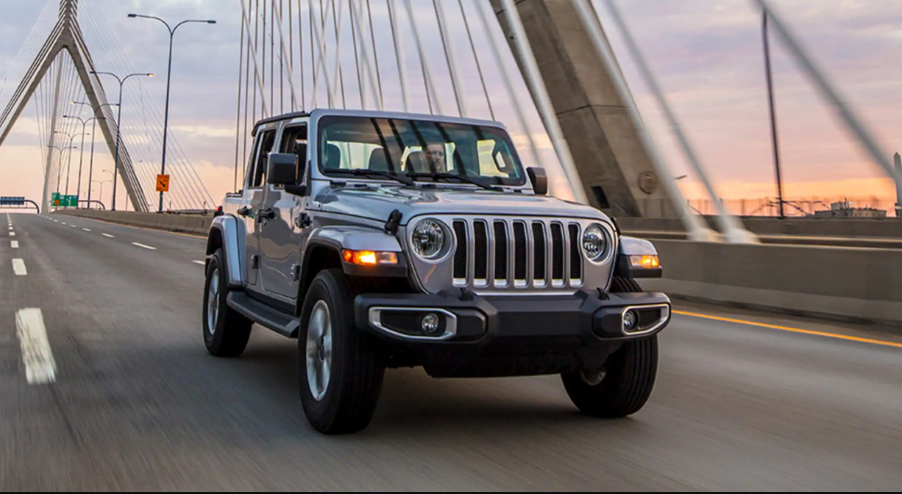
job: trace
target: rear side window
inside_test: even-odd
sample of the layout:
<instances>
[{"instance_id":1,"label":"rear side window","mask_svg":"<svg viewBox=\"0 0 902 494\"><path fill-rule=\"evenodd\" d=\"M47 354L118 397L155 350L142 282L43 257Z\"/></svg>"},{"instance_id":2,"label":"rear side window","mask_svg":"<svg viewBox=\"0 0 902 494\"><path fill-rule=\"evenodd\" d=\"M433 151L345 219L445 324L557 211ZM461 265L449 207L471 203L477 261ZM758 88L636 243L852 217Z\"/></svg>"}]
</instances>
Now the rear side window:
<instances>
[{"instance_id":1,"label":"rear side window","mask_svg":"<svg viewBox=\"0 0 902 494\"><path fill-rule=\"evenodd\" d=\"M263 132L259 140L260 144L257 151L256 162L251 177L252 179L249 185L250 188L261 188L265 182L269 154L273 152L276 134L274 130Z\"/></svg>"}]
</instances>

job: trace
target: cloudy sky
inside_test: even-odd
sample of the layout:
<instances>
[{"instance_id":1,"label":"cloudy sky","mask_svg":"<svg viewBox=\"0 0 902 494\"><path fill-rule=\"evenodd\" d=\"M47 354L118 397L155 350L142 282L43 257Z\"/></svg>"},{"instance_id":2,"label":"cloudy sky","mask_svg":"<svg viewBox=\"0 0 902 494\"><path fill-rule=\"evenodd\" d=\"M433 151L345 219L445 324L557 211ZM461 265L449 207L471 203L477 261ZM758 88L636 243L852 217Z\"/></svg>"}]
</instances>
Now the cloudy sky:
<instances>
[{"instance_id":1,"label":"cloudy sky","mask_svg":"<svg viewBox=\"0 0 902 494\"><path fill-rule=\"evenodd\" d=\"M775 194L760 36L760 15L749 0L618 0L622 10L682 123L723 196L730 198L758 198ZM171 125L181 146L216 200L232 187L233 175L241 9L239 0L81 0L84 10L104 19L122 52L136 70L156 73L158 77L143 82L149 99L162 108L165 84L167 37L162 24L125 18L128 12L154 14L168 19L213 18L220 22L215 26L187 26L178 36L174 66ZM862 116L887 154L902 149L902 0L785 0L777 3L781 14L853 108ZM787 195L795 197L893 197L893 187L848 134L777 42L774 47L775 77ZM0 151L0 195L40 196L43 178L34 111L30 106ZM599 9L646 122L677 175L690 174L681 184L688 197L701 197L696 178L687 169L655 104L634 67L604 9ZM45 0L0 0L0 75L7 72L45 6ZM520 133L496 70L487 69L488 81L498 115L516 133ZM112 41L93 32L97 24L83 20L86 36L94 51L108 51ZM383 68L390 75L395 63L389 45L380 42ZM387 75L386 98L390 107L400 107L398 92ZM472 107L485 113L484 100L477 83L471 90ZM384 0L371 0L377 25L385 18ZM112 170L112 157L98 151L96 168ZM123 122L148 118L127 106ZM448 112L453 108L453 99L444 85L443 102ZM93 53L99 69L111 56L106 53ZM428 48L441 61L441 46L433 42ZM6 103L9 81L5 82L0 102ZM530 114L533 133L539 130L533 110ZM461 58L468 54L466 44L457 47ZM355 78L346 72L350 93ZM415 69L415 55L411 51L409 67ZM428 1L418 0L414 3L428 9ZM464 0L470 10L474 0Z\"/></svg>"}]
</instances>

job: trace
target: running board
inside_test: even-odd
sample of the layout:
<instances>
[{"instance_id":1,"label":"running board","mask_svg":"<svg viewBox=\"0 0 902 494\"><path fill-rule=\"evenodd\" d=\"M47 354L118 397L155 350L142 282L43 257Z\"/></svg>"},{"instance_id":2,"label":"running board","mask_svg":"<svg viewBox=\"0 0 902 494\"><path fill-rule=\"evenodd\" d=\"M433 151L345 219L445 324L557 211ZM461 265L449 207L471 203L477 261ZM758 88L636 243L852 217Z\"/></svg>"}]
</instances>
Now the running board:
<instances>
[{"instance_id":1,"label":"running board","mask_svg":"<svg viewBox=\"0 0 902 494\"><path fill-rule=\"evenodd\" d=\"M300 325L300 320L292 315L269 307L253 299L243 292L230 292L227 298L227 305L231 308L254 322L286 337L291 338L297 338Z\"/></svg>"}]
</instances>

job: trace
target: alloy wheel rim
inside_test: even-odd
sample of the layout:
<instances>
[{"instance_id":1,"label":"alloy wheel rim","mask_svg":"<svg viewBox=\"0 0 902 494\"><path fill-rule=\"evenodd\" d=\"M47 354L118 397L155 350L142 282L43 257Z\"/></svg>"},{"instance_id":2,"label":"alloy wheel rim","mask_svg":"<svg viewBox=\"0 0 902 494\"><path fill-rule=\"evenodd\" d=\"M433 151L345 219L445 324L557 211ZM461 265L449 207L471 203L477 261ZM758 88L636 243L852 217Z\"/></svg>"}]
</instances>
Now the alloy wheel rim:
<instances>
[{"instance_id":1,"label":"alloy wheel rim","mask_svg":"<svg viewBox=\"0 0 902 494\"><path fill-rule=\"evenodd\" d=\"M332 348L332 326L331 313L328 305L323 299L316 303L311 313L307 331L306 354L307 376L308 384L311 394L315 400L319 402L323 400L330 384L331 376Z\"/></svg>"}]
</instances>

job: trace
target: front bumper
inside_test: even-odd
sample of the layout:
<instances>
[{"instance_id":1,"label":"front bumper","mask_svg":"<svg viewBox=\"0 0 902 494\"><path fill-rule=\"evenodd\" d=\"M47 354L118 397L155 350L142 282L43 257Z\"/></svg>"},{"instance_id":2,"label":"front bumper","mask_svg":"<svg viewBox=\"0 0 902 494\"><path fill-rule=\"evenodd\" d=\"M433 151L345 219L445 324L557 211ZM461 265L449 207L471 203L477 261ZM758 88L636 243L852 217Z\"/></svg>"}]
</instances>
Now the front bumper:
<instances>
[{"instance_id":1,"label":"front bumper","mask_svg":"<svg viewBox=\"0 0 902 494\"><path fill-rule=\"evenodd\" d=\"M463 291L449 291L437 294L359 295L354 302L357 327L377 336L391 347L410 357L435 377L487 377L536 375L572 372L584 368L601 368L607 358L625 342L653 336L663 330L669 322L672 313L669 297L660 293L608 294L584 291L564 296L528 296L484 297ZM630 331L625 329L624 316L629 310L639 315L639 324ZM423 318L428 315L438 316L439 323L429 335L422 327Z\"/></svg>"},{"instance_id":2,"label":"front bumper","mask_svg":"<svg viewBox=\"0 0 902 494\"><path fill-rule=\"evenodd\" d=\"M505 337L578 337L588 344L603 341L624 341L651 336L663 330L670 321L671 303L666 295L658 293L601 294L597 292L581 291L573 295L559 296L526 296L484 297L461 291L449 291L438 294L359 295L355 301L355 316L358 327L399 342L440 344L468 343L487 343L493 339ZM422 317L432 313L440 318L439 330L429 334L421 329ZM624 316L630 310L639 315L639 324L630 330L625 327Z\"/></svg>"}]
</instances>

